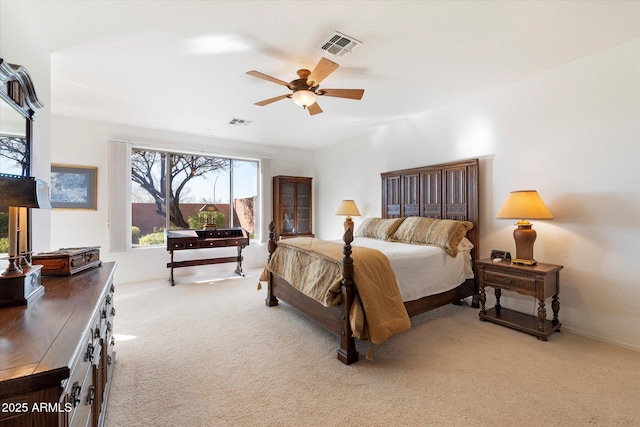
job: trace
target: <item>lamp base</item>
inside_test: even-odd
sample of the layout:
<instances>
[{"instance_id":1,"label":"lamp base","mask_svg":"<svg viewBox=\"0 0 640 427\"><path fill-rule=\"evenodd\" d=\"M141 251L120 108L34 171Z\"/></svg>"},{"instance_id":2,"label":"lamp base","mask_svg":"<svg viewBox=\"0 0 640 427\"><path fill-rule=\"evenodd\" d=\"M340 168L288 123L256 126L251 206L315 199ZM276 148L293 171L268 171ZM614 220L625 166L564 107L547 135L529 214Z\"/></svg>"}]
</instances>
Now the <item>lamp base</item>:
<instances>
[{"instance_id":1,"label":"lamp base","mask_svg":"<svg viewBox=\"0 0 640 427\"><path fill-rule=\"evenodd\" d=\"M534 243L536 239L537 233L532 227L531 223L525 220L523 220L517 223L517 228L514 230L513 234L516 246L516 253L515 259L512 259L512 263L517 263L516 260L531 262L532 260L535 265L533 254ZM526 265L532 265L531 263Z\"/></svg>"},{"instance_id":2,"label":"lamp base","mask_svg":"<svg viewBox=\"0 0 640 427\"><path fill-rule=\"evenodd\" d=\"M32 267L31 260L31 258L32 252L21 252L20 257L21 255L20 267L22 270L27 269Z\"/></svg>"},{"instance_id":3,"label":"lamp base","mask_svg":"<svg viewBox=\"0 0 640 427\"><path fill-rule=\"evenodd\" d=\"M31 301L37 298L44 293L44 288L41 284L41 273L42 265L35 265L30 268L24 270L24 272L4 275L0 277L0 307L8 307L26 305Z\"/></svg>"},{"instance_id":4,"label":"lamp base","mask_svg":"<svg viewBox=\"0 0 640 427\"><path fill-rule=\"evenodd\" d=\"M9 262L5 270L1 274L1 276L10 276L23 273L21 266L21 256L9 256L8 260Z\"/></svg>"},{"instance_id":5,"label":"lamp base","mask_svg":"<svg viewBox=\"0 0 640 427\"><path fill-rule=\"evenodd\" d=\"M351 217L349 216L348 215L344 222L344 230L345 232L350 229L353 233L354 229L354 223Z\"/></svg>"}]
</instances>

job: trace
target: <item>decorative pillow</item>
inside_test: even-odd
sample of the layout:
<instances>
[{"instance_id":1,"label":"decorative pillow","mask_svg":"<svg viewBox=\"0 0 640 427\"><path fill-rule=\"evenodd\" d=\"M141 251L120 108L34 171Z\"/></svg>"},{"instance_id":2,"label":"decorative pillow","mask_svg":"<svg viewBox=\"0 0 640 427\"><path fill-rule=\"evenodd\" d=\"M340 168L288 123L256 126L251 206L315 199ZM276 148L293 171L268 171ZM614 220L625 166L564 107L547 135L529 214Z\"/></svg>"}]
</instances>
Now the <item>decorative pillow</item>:
<instances>
[{"instance_id":1,"label":"decorative pillow","mask_svg":"<svg viewBox=\"0 0 640 427\"><path fill-rule=\"evenodd\" d=\"M445 220L429 218L411 217L405 220L393 236L392 240L406 243L430 245L441 247L450 257L456 258L458 251L458 246L468 231L473 227L473 223L466 221Z\"/></svg>"},{"instance_id":2,"label":"decorative pillow","mask_svg":"<svg viewBox=\"0 0 640 427\"><path fill-rule=\"evenodd\" d=\"M393 235L404 220L404 218L387 219L379 218L366 218L356 231L355 236L358 237L366 237L387 240Z\"/></svg>"},{"instance_id":3,"label":"decorative pillow","mask_svg":"<svg viewBox=\"0 0 640 427\"><path fill-rule=\"evenodd\" d=\"M459 243L465 236L468 230L473 229L473 223L466 221L444 220L439 220L432 224L426 237L427 243L433 245L441 247L448 255L454 258L457 256Z\"/></svg>"},{"instance_id":4,"label":"decorative pillow","mask_svg":"<svg viewBox=\"0 0 640 427\"><path fill-rule=\"evenodd\" d=\"M421 217L407 217L396 231L391 240L407 243L426 243L424 239L419 238L419 236L426 236L430 226L437 219Z\"/></svg>"}]
</instances>

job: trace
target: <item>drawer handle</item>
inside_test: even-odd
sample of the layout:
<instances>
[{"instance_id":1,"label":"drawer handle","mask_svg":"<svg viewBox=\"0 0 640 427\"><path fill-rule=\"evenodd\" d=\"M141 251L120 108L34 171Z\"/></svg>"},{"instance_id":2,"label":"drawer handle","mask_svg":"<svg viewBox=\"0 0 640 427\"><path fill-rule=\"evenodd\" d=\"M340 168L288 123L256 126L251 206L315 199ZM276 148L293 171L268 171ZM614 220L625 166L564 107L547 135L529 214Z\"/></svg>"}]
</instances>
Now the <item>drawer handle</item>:
<instances>
[{"instance_id":1,"label":"drawer handle","mask_svg":"<svg viewBox=\"0 0 640 427\"><path fill-rule=\"evenodd\" d=\"M73 406L74 407L75 407L82 401L79 397L81 393L81 388L82 388L78 381L77 381L72 385L70 399Z\"/></svg>"},{"instance_id":2,"label":"drawer handle","mask_svg":"<svg viewBox=\"0 0 640 427\"><path fill-rule=\"evenodd\" d=\"M111 295L107 295L106 298L106 304L108 304L106 305L111 304L112 300Z\"/></svg>"},{"instance_id":3,"label":"drawer handle","mask_svg":"<svg viewBox=\"0 0 640 427\"><path fill-rule=\"evenodd\" d=\"M112 307L111 314L113 316L115 316L116 313L115 308Z\"/></svg>"},{"instance_id":4,"label":"drawer handle","mask_svg":"<svg viewBox=\"0 0 640 427\"><path fill-rule=\"evenodd\" d=\"M513 280L509 278L504 278L503 281L506 284L512 284Z\"/></svg>"},{"instance_id":5,"label":"drawer handle","mask_svg":"<svg viewBox=\"0 0 640 427\"><path fill-rule=\"evenodd\" d=\"M86 351L84 355L84 361L92 361L93 359L93 357L94 347L92 343L89 343L87 347Z\"/></svg>"},{"instance_id":6,"label":"drawer handle","mask_svg":"<svg viewBox=\"0 0 640 427\"><path fill-rule=\"evenodd\" d=\"M86 400L87 404L91 404L94 402L95 396L95 386L91 385L88 391Z\"/></svg>"},{"instance_id":7,"label":"drawer handle","mask_svg":"<svg viewBox=\"0 0 640 427\"><path fill-rule=\"evenodd\" d=\"M112 358L110 354L107 358L107 363L110 367L112 363Z\"/></svg>"},{"instance_id":8,"label":"drawer handle","mask_svg":"<svg viewBox=\"0 0 640 427\"><path fill-rule=\"evenodd\" d=\"M115 339L116 338L112 337L110 342L112 346L115 345Z\"/></svg>"},{"instance_id":9,"label":"drawer handle","mask_svg":"<svg viewBox=\"0 0 640 427\"><path fill-rule=\"evenodd\" d=\"M108 321L107 324L107 331L110 331L108 332L112 331L112 326L111 322Z\"/></svg>"},{"instance_id":10,"label":"drawer handle","mask_svg":"<svg viewBox=\"0 0 640 427\"><path fill-rule=\"evenodd\" d=\"M110 292L112 293L115 292L115 286L112 284L110 288Z\"/></svg>"}]
</instances>

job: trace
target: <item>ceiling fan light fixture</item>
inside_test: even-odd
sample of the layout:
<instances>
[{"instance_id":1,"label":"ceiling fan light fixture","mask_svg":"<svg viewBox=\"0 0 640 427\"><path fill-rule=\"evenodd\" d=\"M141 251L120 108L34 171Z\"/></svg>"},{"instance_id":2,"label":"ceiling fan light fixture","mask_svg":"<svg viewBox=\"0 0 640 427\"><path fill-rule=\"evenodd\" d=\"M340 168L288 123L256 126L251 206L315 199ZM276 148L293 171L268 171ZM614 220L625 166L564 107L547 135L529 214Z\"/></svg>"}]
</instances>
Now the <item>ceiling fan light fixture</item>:
<instances>
[{"instance_id":1,"label":"ceiling fan light fixture","mask_svg":"<svg viewBox=\"0 0 640 427\"><path fill-rule=\"evenodd\" d=\"M306 109L307 106L313 105L316 101L316 94L309 90L298 90L293 93L292 96L293 101L298 105Z\"/></svg>"}]
</instances>

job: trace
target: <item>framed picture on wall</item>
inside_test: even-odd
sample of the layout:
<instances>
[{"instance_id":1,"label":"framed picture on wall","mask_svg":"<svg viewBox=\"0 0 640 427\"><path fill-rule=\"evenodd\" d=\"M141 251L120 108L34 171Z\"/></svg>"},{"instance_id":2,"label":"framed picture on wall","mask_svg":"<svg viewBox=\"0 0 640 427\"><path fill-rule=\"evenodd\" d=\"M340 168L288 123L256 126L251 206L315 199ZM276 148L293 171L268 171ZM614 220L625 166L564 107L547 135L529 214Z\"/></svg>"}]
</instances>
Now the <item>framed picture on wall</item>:
<instances>
[{"instance_id":1,"label":"framed picture on wall","mask_svg":"<svg viewBox=\"0 0 640 427\"><path fill-rule=\"evenodd\" d=\"M51 169L51 204L54 209L80 209L97 210L97 167L77 166L52 164Z\"/></svg>"}]
</instances>

